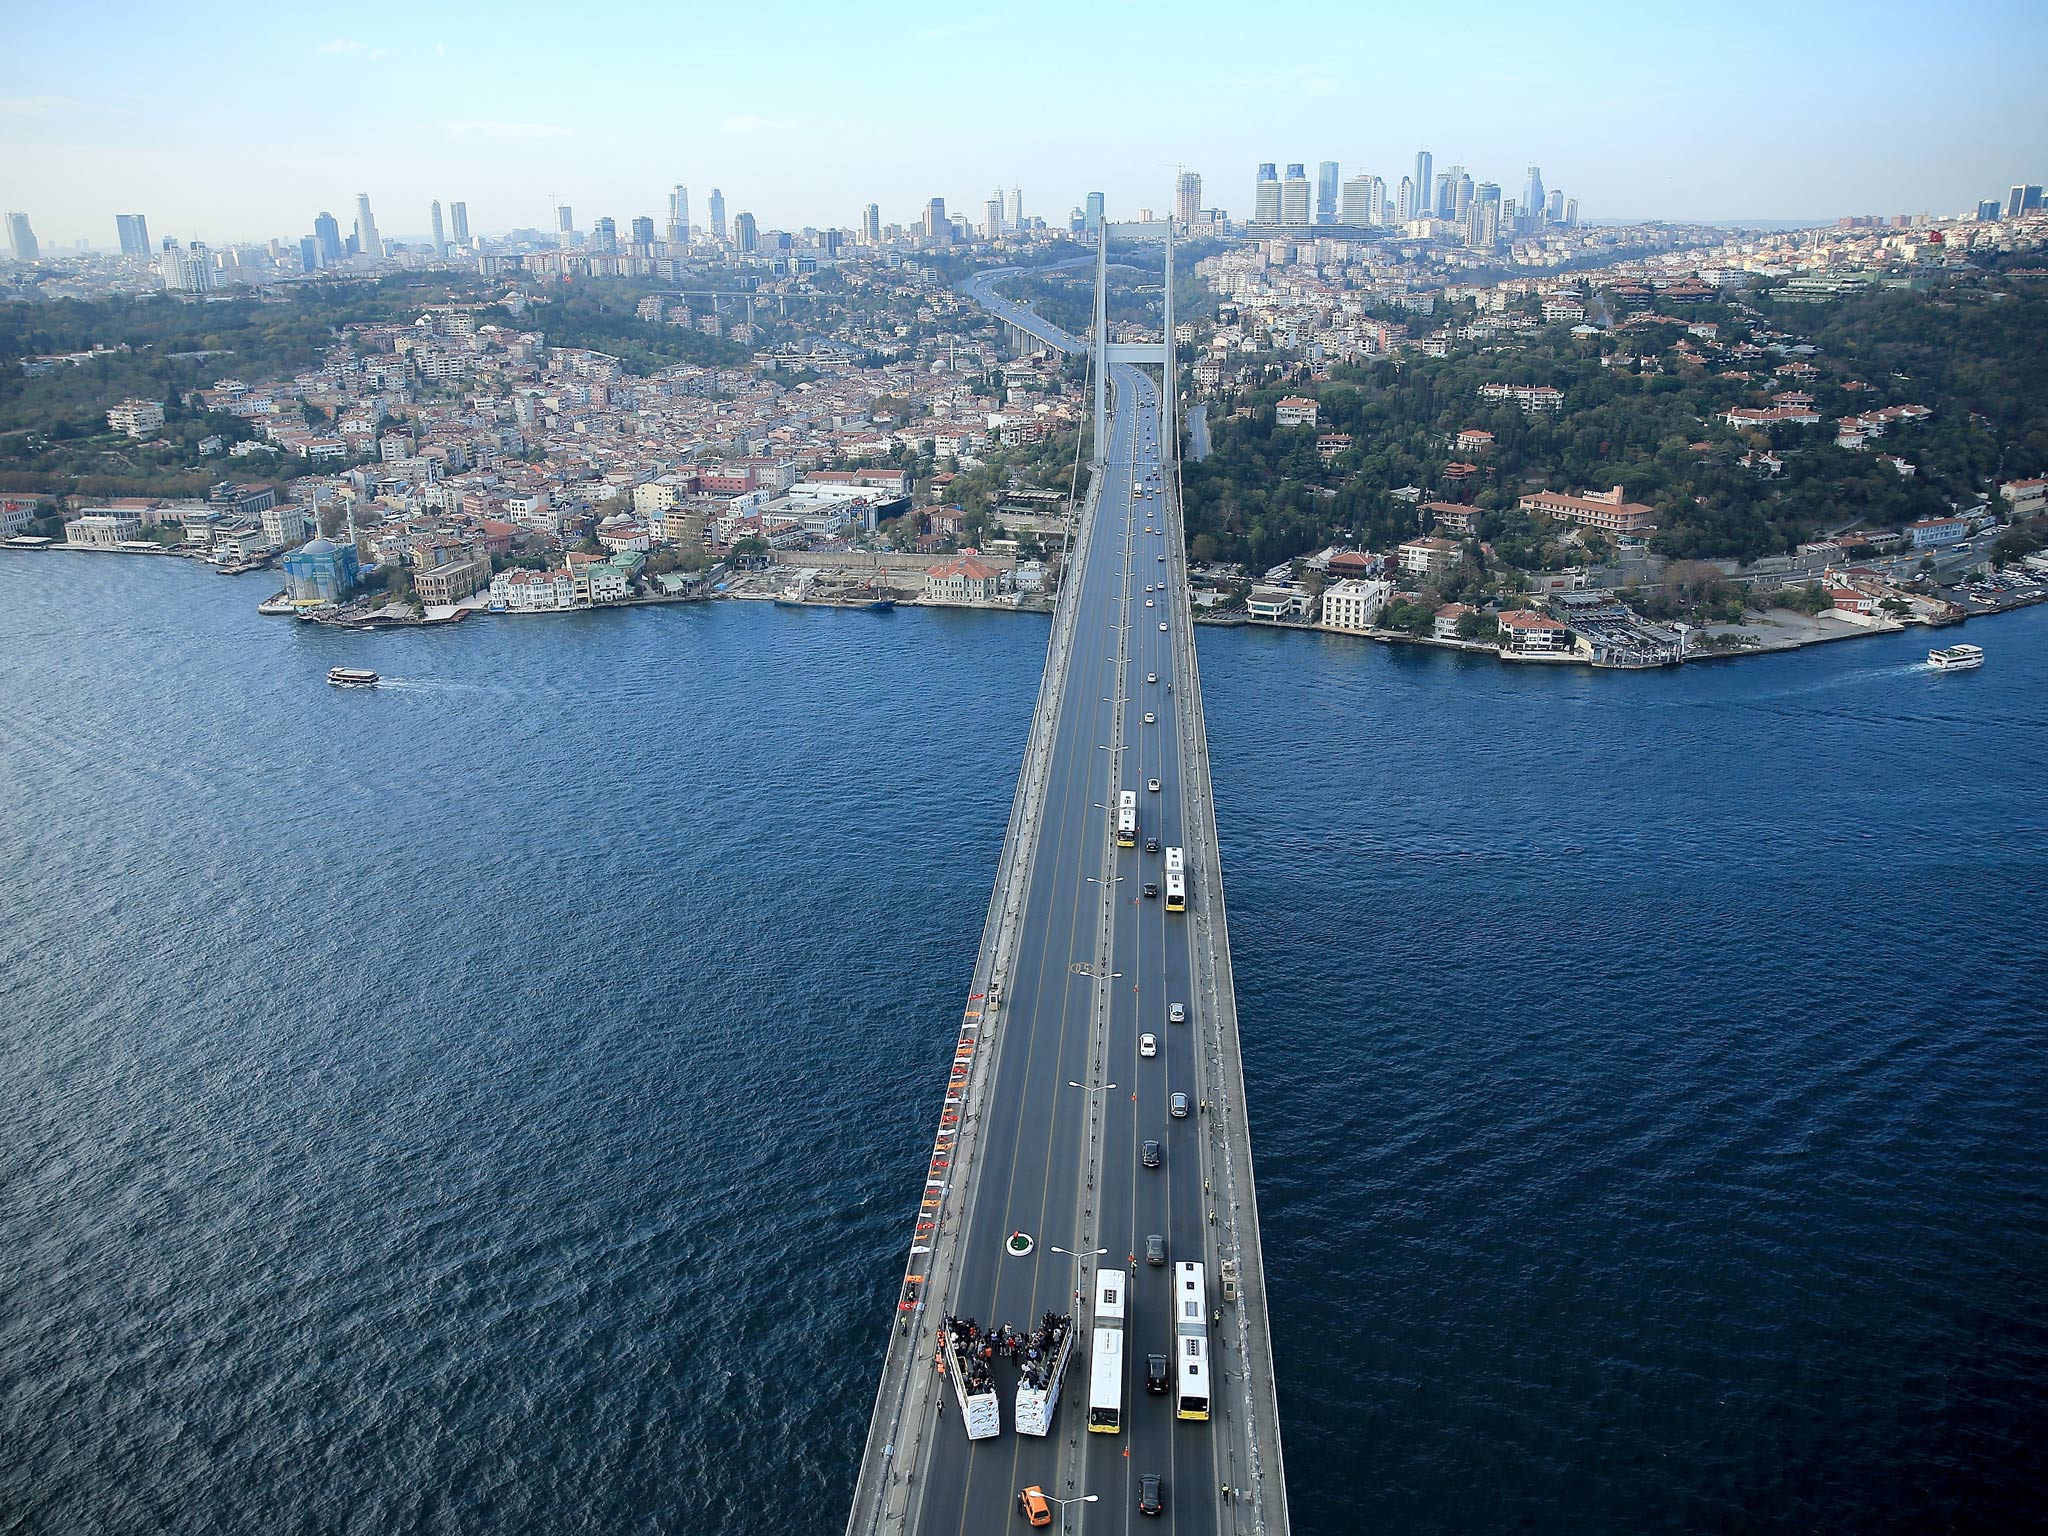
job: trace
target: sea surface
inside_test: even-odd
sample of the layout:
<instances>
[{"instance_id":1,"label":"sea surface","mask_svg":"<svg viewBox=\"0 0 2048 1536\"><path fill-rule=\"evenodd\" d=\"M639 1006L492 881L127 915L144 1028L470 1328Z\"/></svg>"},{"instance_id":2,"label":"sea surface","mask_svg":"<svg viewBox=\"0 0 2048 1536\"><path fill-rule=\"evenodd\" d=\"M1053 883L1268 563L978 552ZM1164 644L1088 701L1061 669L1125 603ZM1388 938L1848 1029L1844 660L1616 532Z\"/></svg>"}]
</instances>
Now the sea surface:
<instances>
[{"instance_id":1,"label":"sea surface","mask_svg":"<svg viewBox=\"0 0 2048 1536\"><path fill-rule=\"evenodd\" d=\"M444 631L359 635L257 617L268 584L171 560L56 554L0 557L0 1522L4 1533L735 1533L840 1530L873 1396L902 1238L972 965L1048 631L1039 618L903 610L887 616L726 604L473 621ZM1997 1532L2037 1526L2048 1503L2048 805L2048 609L1969 626L1990 661L1971 675L1930 674L1924 633L1645 676L1512 669L1452 654L1257 631L1201 632L1295 1529L1300 1533ZM391 685L348 693L323 683L330 665L374 666Z\"/></svg>"}]
</instances>

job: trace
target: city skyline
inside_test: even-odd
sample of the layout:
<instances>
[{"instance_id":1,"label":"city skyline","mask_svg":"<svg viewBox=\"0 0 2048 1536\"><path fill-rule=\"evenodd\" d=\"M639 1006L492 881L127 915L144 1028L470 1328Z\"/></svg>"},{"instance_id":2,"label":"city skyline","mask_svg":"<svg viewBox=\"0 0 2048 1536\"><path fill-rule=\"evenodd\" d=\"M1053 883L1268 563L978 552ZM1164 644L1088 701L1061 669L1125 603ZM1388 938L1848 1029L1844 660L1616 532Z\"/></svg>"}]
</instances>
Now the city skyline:
<instances>
[{"instance_id":1,"label":"city skyline","mask_svg":"<svg viewBox=\"0 0 2048 1536\"><path fill-rule=\"evenodd\" d=\"M857 227L867 202L906 225L933 194L974 209L990 185L1025 188L1027 210L1057 227L1090 190L1103 189L1112 215L1170 207L1178 167L1204 175L1211 204L1247 219L1236 200L1259 156L1393 175L1422 143L1516 190L1525 164L1556 165L1580 195L1585 218L1804 221L1858 213L1961 212L2048 161L2048 128L2003 60L2048 39L2048 22L2022 6L1990 6L1983 26L1925 32L1926 6L1840 7L1768 14L1768 36L1751 36L1736 18L1657 18L1650 36L1634 14L1605 2L1576 9L1585 27L1539 29L1516 44L1513 66L1478 61L1425 79L1370 63L1442 45L1425 17L1337 18L1320 27L1313 61L1249 67L1213 40L1242 23L1216 6L1182 11L1162 44L1148 8L1038 10L1029 29L1004 10L968 19L932 8L909 16L898 53L907 76L968 70L996 51L1015 78L1059 79L1065 10L1113 57L1125 43L1163 53L1169 87L1138 79L1088 121L1078 85L1039 94L1031 133L905 135L889 111L848 114L830 103L868 98L833 86L865 78L866 19L804 4L773 5L775 49L753 46L760 18L687 17L630 5L615 18L630 53L603 36L554 39L544 53L518 46L519 9L458 7L431 18L380 4L262 34L195 36L138 7L131 28L106 28L103 18L49 17L22 40L0 115L0 205L28 212L46 249L115 246L114 214L139 207L161 234L222 244L308 234L313 214L368 191L392 239L428 239L431 201L465 200L477 231L548 227L548 193L621 220L666 217L669 188L717 186L764 228ZM315 104L320 132L232 135L204 154L161 142L149 129L162 79L223 73L272 81L281 98ZM1759 65L1762 52L1828 59L1831 72L1865 86L1852 97L1795 89ZM680 106L664 89L660 61L687 43L689 56L747 61L695 78ZM1936 114L1898 112L1900 95L1962 80ZM1478 30L1528 31L1521 11L1482 6ZM1670 77L1646 73L1645 59L1683 56L1689 68Z\"/></svg>"}]
</instances>

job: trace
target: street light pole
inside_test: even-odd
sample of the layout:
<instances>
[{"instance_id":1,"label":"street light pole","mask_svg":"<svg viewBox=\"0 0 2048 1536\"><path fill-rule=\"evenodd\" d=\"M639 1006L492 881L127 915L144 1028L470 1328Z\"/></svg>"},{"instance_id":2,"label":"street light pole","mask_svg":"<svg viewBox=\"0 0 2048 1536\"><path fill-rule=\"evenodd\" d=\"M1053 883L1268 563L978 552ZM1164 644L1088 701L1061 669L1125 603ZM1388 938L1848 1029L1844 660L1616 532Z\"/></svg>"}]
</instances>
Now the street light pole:
<instances>
[{"instance_id":1,"label":"street light pole","mask_svg":"<svg viewBox=\"0 0 2048 1536\"><path fill-rule=\"evenodd\" d=\"M1097 1502L1100 1496L1092 1494L1061 1499L1048 1494L1044 1496L1051 1502L1058 1504L1061 1509L1061 1529L1063 1533L1067 1528L1067 1506L1074 1503Z\"/></svg>"}]
</instances>

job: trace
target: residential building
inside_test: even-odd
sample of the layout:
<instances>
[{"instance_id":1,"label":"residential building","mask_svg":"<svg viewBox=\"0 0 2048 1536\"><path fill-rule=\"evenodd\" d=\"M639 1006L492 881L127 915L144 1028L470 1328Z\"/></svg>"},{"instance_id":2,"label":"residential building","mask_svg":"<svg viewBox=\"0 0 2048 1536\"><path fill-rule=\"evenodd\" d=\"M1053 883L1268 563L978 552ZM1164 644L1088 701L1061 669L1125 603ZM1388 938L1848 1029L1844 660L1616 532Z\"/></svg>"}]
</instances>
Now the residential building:
<instances>
[{"instance_id":1,"label":"residential building","mask_svg":"<svg viewBox=\"0 0 2048 1536\"><path fill-rule=\"evenodd\" d=\"M1499 614L1498 619L1502 656L1512 659L1567 656L1573 653L1573 643L1570 628L1561 621L1548 615L1531 611L1512 610Z\"/></svg>"},{"instance_id":2,"label":"residential building","mask_svg":"<svg viewBox=\"0 0 2048 1536\"><path fill-rule=\"evenodd\" d=\"M298 503L272 504L259 512L260 523L268 550L279 550L297 546L306 539L310 531L306 509Z\"/></svg>"},{"instance_id":3,"label":"residential building","mask_svg":"<svg viewBox=\"0 0 2048 1536\"><path fill-rule=\"evenodd\" d=\"M1275 425L1280 427L1317 426L1319 409L1315 399L1291 396L1280 399L1275 408Z\"/></svg>"},{"instance_id":4,"label":"residential building","mask_svg":"<svg viewBox=\"0 0 2048 1536\"><path fill-rule=\"evenodd\" d=\"M1262 225L1278 224L1281 219L1281 194L1275 163L1268 162L1259 164L1255 185L1253 222Z\"/></svg>"},{"instance_id":5,"label":"residential building","mask_svg":"<svg viewBox=\"0 0 2048 1536\"><path fill-rule=\"evenodd\" d=\"M514 612L546 611L573 608L576 604L575 582L566 568L552 568L545 570L514 569L501 572L492 578L489 591L492 602Z\"/></svg>"},{"instance_id":6,"label":"residential building","mask_svg":"<svg viewBox=\"0 0 2048 1536\"><path fill-rule=\"evenodd\" d=\"M155 401L141 400L125 400L105 413L110 429L122 432L134 439L146 439L162 427L165 419L163 404Z\"/></svg>"},{"instance_id":7,"label":"residential building","mask_svg":"<svg viewBox=\"0 0 2048 1536\"><path fill-rule=\"evenodd\" d=\"M1937 547L1960 541L1969 534L1969 521L1961 516L1921 520L1908 525L1907 531L1914 549Z\"/></svg>"},{"instance_id":8,"label":"residential building","mask_svg":"<svg viewBox=\"0 0 2048 1536\"><path fill-rule=\"evenodd\" d=\"M1176 180L1175 218L1183 231L1187 231L1200 220L1202 179L1199 174L1191 172L1180 172Z\"/></svg>"},{"instance_id":9,"label":"residential building","mask_svg":"<svg viewBox=\"0 0 2048 1536\"><path fill-rule=\"evenodd\" d=\"M1443 575L1460 563L1463 557L1462 546L1450 539L1429 535L1405 542L1397 548L1398 564L1404 573L1429 578Z\"/></svg>"},{"instance_id":10,"label":"residential building","mask_svg":"<svg viewBox=\"0 0 2048 1536\"><path fill-rule=\"evenodd\" d=\"M1617 486L1607 492L1587 492L1574 496L1550 492L1540 492L1522 496L1517 503L1520 510L1545 514L1576 525L1614 534L1640 534L1653 526L1654 508L1626 501L1624 488Z\"/></svg>"},{"instance_id":11,"label":"residential building","mask_svg":"<svg viewBox=\"0 0 2048 1536\"><path fill-rule=\"evenodd\" d=\"M2039 515L2048 509L2048 478L2015 479L2000 484L1999 493L2007 502L2014 516L2026 517Z\"/></svg>"},{"instance_id":12,"label":"residential building","mask_svg":"<svg viewBox=\"0 0 2048 1536\"><path fill-rule=\"evenodd\" d=\"M1433 614L1432 637L1438 640L1455 640L1459 638L1458 625L1465 616L1481 612L1470 605L1455 602L1443 605Z\"/></svg>"},{"instance_id":13,"label":"residential building","mask_svg":"<svg viewBox=\"0 0 2048 1536\"><path fill-rule=\"evenodd\" d=\"M1312 221L1311 188L1302 163L1289 164L1287 176L1281 184L1280 222L1285 225L1309 225Z\"/></svg>"},{"instance_id":14,"label":"residential building","mask_svg":"<svg viewBox=\"0 0 2048 1536\"><path fill-rule=\"evenodd\" d=\"M413 574L414 588L421 602L429 606L447 606L458 602L485 588L491 579L488 562L472 559L464 559L416 569Z\"/></svg>"},{"instance_id":15,"label":"residential building","mask_svg":"<svg viewBox=\"0 0 2048 1536\"><path fill-rule=\"evenodd\" d=\"M1349 579L1333 582L1325 588L1322 599L1321 628L1350 633L1366 633L1374 628L1381 611L1392 592L1392 583L1384 580Z\"/></svg>"}]
</instances>

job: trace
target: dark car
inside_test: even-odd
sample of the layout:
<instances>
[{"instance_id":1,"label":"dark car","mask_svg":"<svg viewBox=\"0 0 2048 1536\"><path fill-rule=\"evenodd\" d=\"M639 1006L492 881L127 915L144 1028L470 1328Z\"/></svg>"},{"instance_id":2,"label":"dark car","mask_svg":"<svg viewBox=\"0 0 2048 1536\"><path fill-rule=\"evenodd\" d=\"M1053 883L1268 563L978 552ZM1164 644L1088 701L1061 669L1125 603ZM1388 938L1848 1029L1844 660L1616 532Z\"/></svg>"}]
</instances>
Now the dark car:
<instances>
[{"instance_id":1,"label":"dark car","mask_svg":"<svg viewBox=\"0 0 2048 1536\"><path fill-rule=\"evenodd\" d=\"M1167 1261L1166 1238L1160 1234L1149 1234L1146 1240L1146 1261L1151 1266L1164 1266Z\"/></svg>"},{"instance_id":2,"label":"dark car","mask_svg":"<svg viewBox=\"0 0 2048 1536\"><path fill-rule=\"evenodd\" d=\"M1160 1354L1152 1354L1147 1357L1146 1376L1146 1392L1152 1395L1164 1395L1168 1392L1170 1371L1168 1356Z\"/></svg>"},{"instance_id":3,"label":"dark car","mask_svg":"<svg viewBox=\"0 0 2048 1536\"><path fill-rule=\"evenodd\" d=\"M1161 1143L1156 1140L1148 1140L1143 1143L1141 1158L1143 1166L1147 1168L1159 1168L1161 1160Z\"/></svg>"},{"instance_id":4,"label":"dark car","mask_svg":"<svg viewBox=\"0 0 2048 1536\"><path fill-rule=\"evenodd\" d=\"M1147 1474L1141 1477L1138 1499L1138 1510L1142 1514L1154 1517L1163 1513L1163 1480L1159 1474Z\"/></svg>"},{"instance_id":5,"label":"dark car","mask_svg":"<svg viewBox=\"0 0 2048 1536\"><path fill-rule=\"evenodd\" d=\"M1159 892L1157 884L1147 882L1143 887L1143 894L1146 898L1157 899Z\"/></svg>"},{"instance_id":6,"label":"dark car","mask_svg":"<svg viewBox=\"0 0 2048 1536\"><path fill-rule=\"evenodd\" d=\"M1169 1113L1172 1118L1186 1118L1190 1108L1189 1096L1184 1092L1175 1092L1170 1096L1169 1105Z\"/></svg>"},{"instance_id":7,"label":"dark car","mask_svg":"<svg viewBox=\"0 0 2048 1536\"><path fill-rule=\"evenodd\" d=\"M1157 855L1160 851L1160 845L1157 839L1148 839L1145 844L1145 853L1152 855Z\"/></svg>"}]
</instances>

